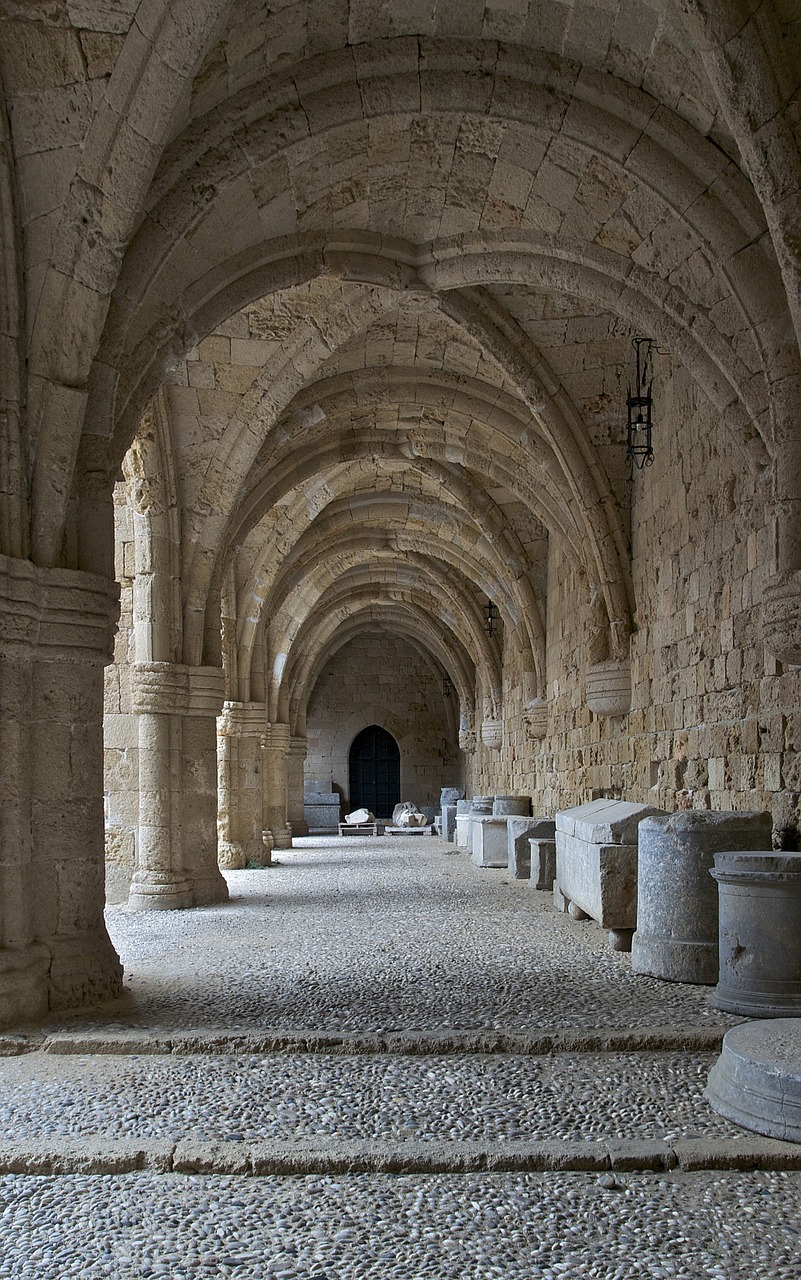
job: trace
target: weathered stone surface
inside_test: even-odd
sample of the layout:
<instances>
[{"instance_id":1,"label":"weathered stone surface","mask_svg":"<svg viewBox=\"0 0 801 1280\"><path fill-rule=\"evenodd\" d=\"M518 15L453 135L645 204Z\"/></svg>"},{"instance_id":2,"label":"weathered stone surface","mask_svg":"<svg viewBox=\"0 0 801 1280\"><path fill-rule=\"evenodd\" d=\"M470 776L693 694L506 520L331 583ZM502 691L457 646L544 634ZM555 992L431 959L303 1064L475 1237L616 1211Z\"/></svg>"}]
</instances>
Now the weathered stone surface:
<instances>
[{"instance_id":1,"label":"weathered stone surface","mask_svg":"<svg viewBox=\"0 0 801 1280\"><path fill-rule=\"evenodd\" d=\"M530 838L550 838L554 836L555 825L552 820L519 816L509 816L507 822L508 868L515 878L526 879L530 878L531 856Z\"/></svg>"},{"instance_id":2,"label":"weathered stone surface","mask_svg":"<svg viewBox=\"0 0 801 1280\"><path fill-rule=\"evenodd\" d=\"M554 887L556 872L556 848L555 839L529 838L530 853L529 882L532 888L539 890L551 891Z\"/></svg>"},{"instance_id":3,"label":"weathered stone surface","mask_svg":"<svg viewBox=\"0 0 801 1280\"><path fill-rule=\"evenodd\" d=\"M801 855L768 853L757 851L717 852L712 874L719 887L719 981L710 999L713 1005L726 1011L752 1017L779 1018L801 1014Z\"/></svg>"},{"instance_id":4,"label":"weathered stone surface","mask_svg":"<svg viewBox=\"0 0 801 1280\"><path fill-rule=\"evenodd\" d=\"M556 860L556 879L562 899L579 908L603 927L614 931L635 929L637 921L637 854L636 835L639 821L658 812L649 806L603 799L556 814L555 826Z\"/></svg>"},{"instance_id":5,"label":"weathered stone surface","mask_svg":"<svg viewBox=\"0 0 801 1280\"><path fill-rule=\"evenodd\" d=\"M55 850L93 849L62 904L71 920L96 913L101 762L107 771L107 846L115 875L127 876L138 840L142 894L183 903L215 900L214 692L201 673L214 671L228 702L264 708L265 744L220 747L219 855L231 867L259 856L259 842L284 848L305 825L299 770L328 775L350 809L349 744L366 724L384 725L399 745L403 790L428 814L444 784L473 793L531 795L535 813L555 813L601 793L673 810L771 811L777 847L797 848L801 789L798 747L801 402L797 25L769 6L736 17L726 5L544 5L297 4L290 23L279 7L199 1L70 0L5 7L0 38L4 102L0 117L0 553L39 576L84 571L121 584L120 627L106 689L109 730L102 763L92 688L98 653L55 657L79 670L71 697L31 656L61 630L24 600L0 624L23 661L4 677L3 842L29 916L59 914ZM619 430L636 334L658 337L652 370L656 457L646 473L627 473ZM168 718L170 729L147 726L125 741L135 718ZM32 678L43 693L28 733ZM163 662L172 690L148 677Z\"/></svg>"},{"instance_id":6,"label":"weathered stone surface","mask_svg":"<svg viewBox=\"0 0 801 1280\"><path fill-rule=\"evenodd\" d=\"M769 814L688 812L662 817L647 817L639 824L638 857L637 929L632 941L632 971L680 982L715 984L718 977L718 890L710 874L716 853L722 850L771 848L771 820Z\"/></svg>"},{"instance_id":7,"label":"weathered stone surface","mask_svg":"<svg viewBox=\"0 0 801 1280\"><path fill-rule=\"evenodd\" d=\"M794 1018L768 1018L759 1022L744 1023L729 1030L724 1037L721 1055L711 1070L705 1096L715 1110L736 1123L772 1138L801 1143L801 1022Z\"/></svg>"},{"instance_id":8,"label":"weathered stone surface","mask_svg":"<svg viewBox=\"0 0 801 1280\"><path fill-rule=\"evenodd\" d=\"M507 868L508 862L507 819L502 817L494 817L490 815L471 815L470 822L471 858L477 867L486 867Z\"/></svg>"},{"instance_id":9,"label":"weathered stone surface","mask_svg":"<svg viewBox=\"0 0 801 1280\"><path fill-rule=\"evenodd\" d=\"M529 796L516 796L494 795L492 812L494 816L504 816L504 817L524 815L530 814L531 801Z\"/></svg>"}]
</instances>

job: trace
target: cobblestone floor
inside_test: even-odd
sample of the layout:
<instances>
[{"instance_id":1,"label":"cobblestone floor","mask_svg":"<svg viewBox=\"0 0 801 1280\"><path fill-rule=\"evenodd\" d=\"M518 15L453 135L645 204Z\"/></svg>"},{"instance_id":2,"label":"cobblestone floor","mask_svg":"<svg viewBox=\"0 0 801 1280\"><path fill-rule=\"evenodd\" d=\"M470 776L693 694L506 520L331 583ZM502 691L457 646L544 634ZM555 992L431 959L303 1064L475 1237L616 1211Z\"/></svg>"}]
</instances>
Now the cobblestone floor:
<instances>
[{"instance_id":1,"label":"cobblestone floor","mask_svg":"<svg viewBox=\"0 0 801 1280\"><path fill-rule=\"evenodd\" d=\"M756 1280L801 1276L801 1149L764 1141L716 1117L702 1096L719 1037L734 1020L710 1009L705 989L638 978L597 927L558 915L546 896L498 871L480 871L438 839L411 839L300 840L271 870L228 873L232 901L220 907L166 914L109 910L109 930L125 964L127 997L113 1007L0 1037L0 1217L0 1277L209 1280L228 1276L248 1280L447 1280L663 1277Z\"/></svg>"}]
</instances>

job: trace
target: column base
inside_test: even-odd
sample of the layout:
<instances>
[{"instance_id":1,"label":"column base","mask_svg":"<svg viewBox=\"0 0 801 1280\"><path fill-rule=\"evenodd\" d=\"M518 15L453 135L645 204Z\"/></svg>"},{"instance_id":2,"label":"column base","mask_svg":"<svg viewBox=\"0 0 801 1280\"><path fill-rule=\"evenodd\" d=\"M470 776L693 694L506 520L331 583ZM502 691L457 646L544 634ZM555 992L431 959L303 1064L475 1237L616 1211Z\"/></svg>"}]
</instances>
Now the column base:
<instances>
[{"instance_id":1,"label":"column base","mask_svg":"<svg viewBox=\"0 0 801 1280\"><path fill-rule=\"evenodd\" d=\"M32 944L21 948L0 948L0 1026L11 1026L21 1023L40 1020L46 1016L49 1005L48 990L49 984L50 950L42 944Z\"/></svg>"},{"instance_id":2,"label":"column base","mask_svg":"<svg viewBox=\"0 0 801 1280\"><path fill-rule=\"evenodd\" d=\"M246 865L248 858L244 845L240 842L227 840L218 840L218 862L221 867L228 870L236 870L243 869Z\"/></svg>"},{"instance_id":3,"label":"column base","mask_svg":"<svg viewBox=\"0 0 801 1280\"><path fill-rule=\"evenodd\" d=\"M307 822L302 818L292 818L289 823L292 836L309 836L309 827Z\"/></svg>"},{"instance_id":4,"label":"column base","mask_svg":"<svg viewBox=\"0 0 801 1280\"><path fill-rule=\"evenodd\" d=\"M268 828L263 831L263 839L266 847L268 839L273 849L287 849L292 847L292 832L288 826L283 826L272 829Z\"/></svg>"},{"instance_id":5,"label":"column base","mask_svg":"<svg viewBox=\"0 0 801 1280\"><path fill-rule=\"evenodd\" d=\"M138 910L162 910L185 909L193 905L192 887L186 878L178 878L167 874L160 876L147 872L133 874L128 901L129 907Z\"/></svg>"},{"instance_id":6,"label":"column base","mask_svg":"<svg viewBox=\"0 0 801 1280\"><path fill-rule=\"evenodd\" d=\"M229 900L229 893L227 883L220 870L216 868L207 874L193 878L191 893L191 906L196 907L212 905Z\"/></svg>"},{"instance_id":7,"label":"column base","mask_svg":"<svg viewBox=\"0 0 801 1280\"><path fill-rule=\"evenodd\" d=\"M123 967L104 928L102 932L65 938L55 937L50 941L51 953L49 1004L52 1009L68 1009L92 1006L120 998L123 993Z\"/></svg>"}]
</instances>

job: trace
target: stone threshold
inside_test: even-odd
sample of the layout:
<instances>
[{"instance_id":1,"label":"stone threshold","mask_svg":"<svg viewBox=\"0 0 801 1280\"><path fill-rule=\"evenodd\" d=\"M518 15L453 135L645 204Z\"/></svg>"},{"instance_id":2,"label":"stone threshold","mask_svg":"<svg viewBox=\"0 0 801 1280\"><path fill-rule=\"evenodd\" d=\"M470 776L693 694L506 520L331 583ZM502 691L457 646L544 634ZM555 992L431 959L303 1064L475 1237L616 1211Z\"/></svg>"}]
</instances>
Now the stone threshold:
<instances>
[{"instance_id":1,"label":"stone threshold","mask_svg":"<svg viewBox=\"0 0 801 1280\"><path fill-rule=\"evenodd\" d=\"M25 1035L0 1034L0 1057L43 1051L55 1055L194 1055L251 1055L285 1053L340 1053L344 1055L390 1054L415 1056L453 1054L470 1054L539 1056L558 1053L655 1052L719 1052L727 1026L707 1027L658 1027L615 1030L563 1028L531 1032L475 1031L324 1032L270 1030L262 1032L230 1033L201 1030L170 1032L107 1029L71 1031Z\"/></svg>"},{"instance_id":2,"label":"stone threshold","mask_svg":"<svg viewBox=\"0 0 801 1280\"><path fill-rule=\"evenodd\" d=\"M739 1172L761 1170L801 1171L801 1145L748 1135L735 1139L718 1139L569 1141L549 1140L492 1144L410 1140L392 1143L334 1140L311 1143L276 1141L185 1141L122 1139L58 1139L48 1142L0 1141L0 1174L59 1176L72 1174L115 1175L135 1173L257 1177L344 1174L434 1174L551 1172L604 1173L735 1171Z\"/></svg>"}]
</instances>

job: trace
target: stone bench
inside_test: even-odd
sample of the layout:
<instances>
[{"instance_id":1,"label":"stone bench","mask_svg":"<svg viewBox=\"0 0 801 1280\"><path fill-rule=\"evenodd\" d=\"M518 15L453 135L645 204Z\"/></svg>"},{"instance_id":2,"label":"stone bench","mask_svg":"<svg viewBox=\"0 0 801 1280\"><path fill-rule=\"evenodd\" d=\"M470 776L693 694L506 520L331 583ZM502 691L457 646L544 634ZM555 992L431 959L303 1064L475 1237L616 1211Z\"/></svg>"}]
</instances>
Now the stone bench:
<instances>
[{"instance_id":1,"label":"stone bench","mask_svg":"<svg viewBox=\"0 0 801 1280\"><path fill-rule=\"evenodd\" d=\"M609 931L611 945L617 950L630 950L632 935L637 923L638 826L642 819L654 815L664 815L663 811L647 805L607 799L600 799L556 814L556 877L554 885L554 903L558 910L567 911L576 919L592 919Z\"/></svg>"}]
</instances>

